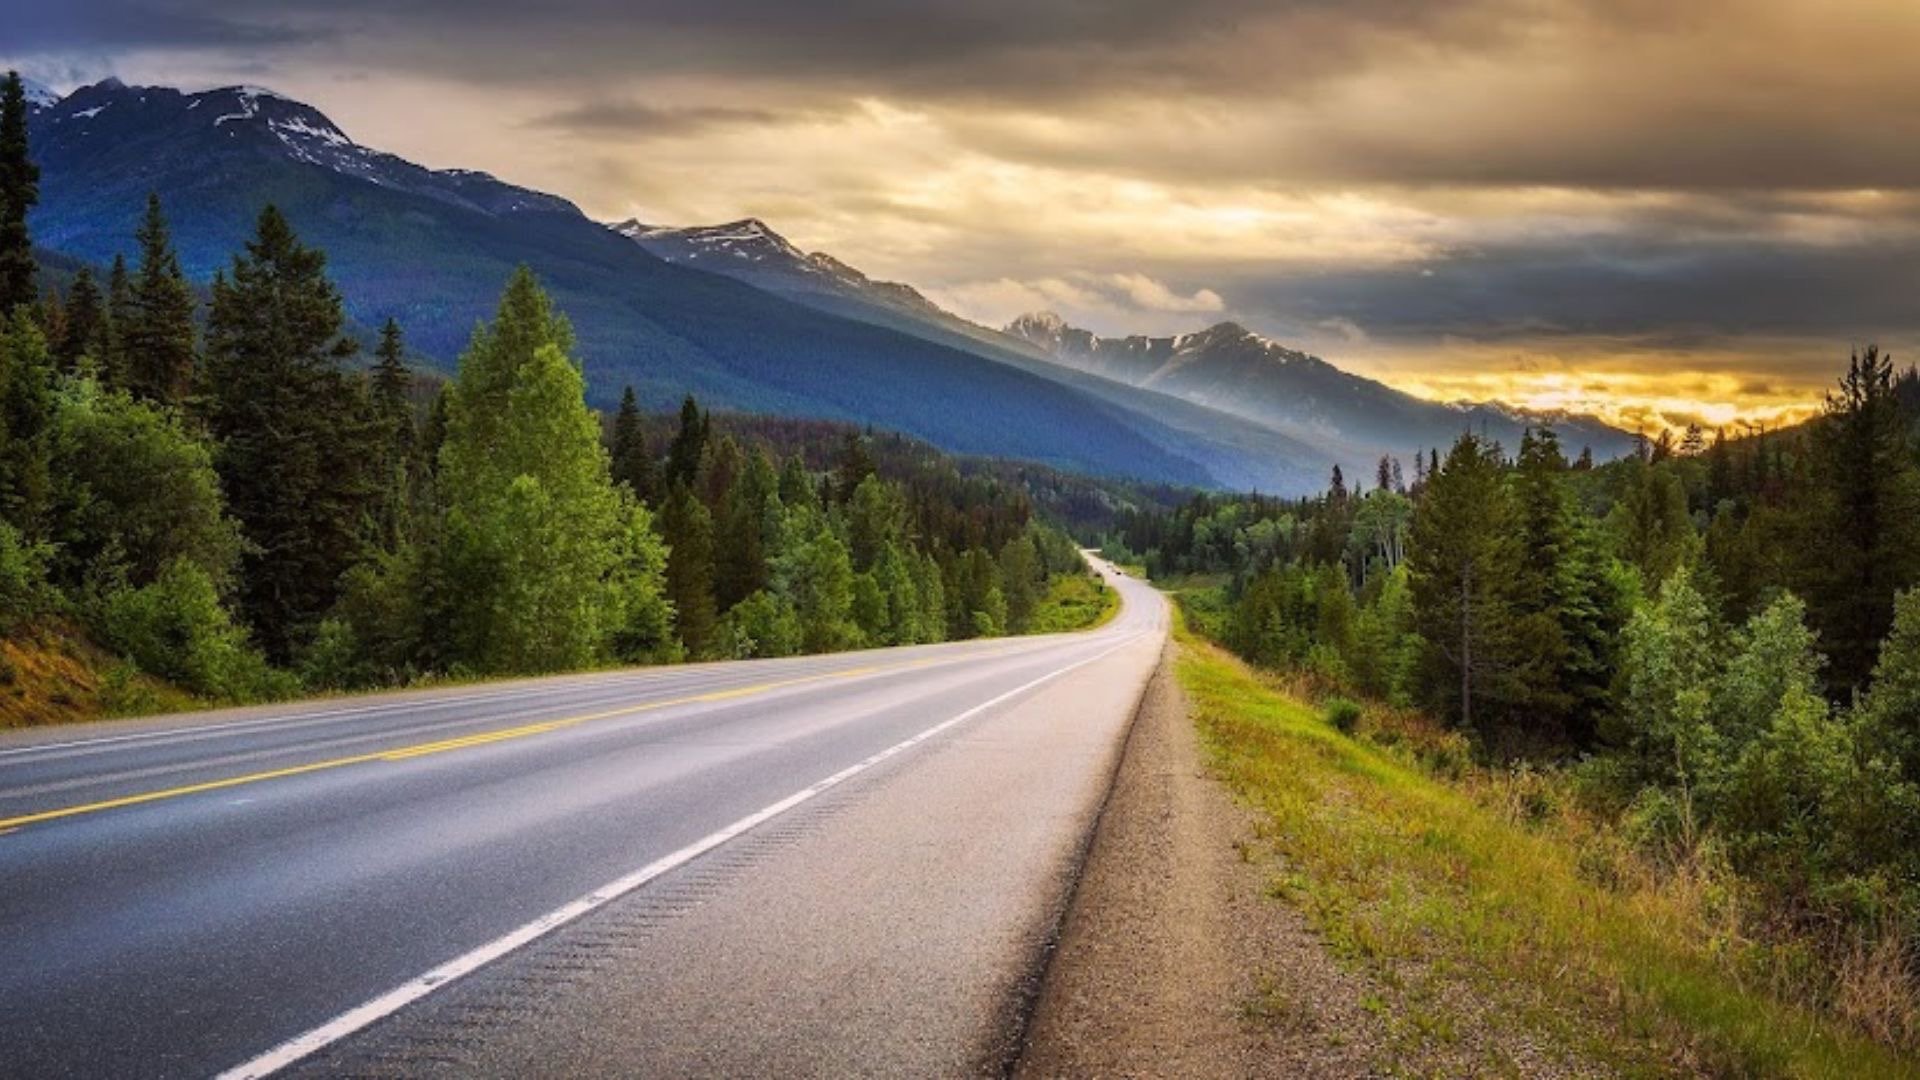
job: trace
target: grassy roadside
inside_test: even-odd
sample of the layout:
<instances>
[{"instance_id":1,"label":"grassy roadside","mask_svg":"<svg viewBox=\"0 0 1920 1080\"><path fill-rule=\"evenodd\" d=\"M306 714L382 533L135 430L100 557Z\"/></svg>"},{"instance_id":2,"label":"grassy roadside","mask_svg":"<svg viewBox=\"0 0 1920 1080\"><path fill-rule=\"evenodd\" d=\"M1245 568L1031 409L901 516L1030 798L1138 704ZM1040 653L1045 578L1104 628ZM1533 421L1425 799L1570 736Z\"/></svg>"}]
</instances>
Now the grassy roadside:
<instances>
[{"instance_id":1,"label":"grassy roadside","mask_svg":"<svg viewBox=\"0 0 1920 1080\"><path fill-rule=\"evenodd\" d=\"M1177 672L1218 775L1267 819L1262 839L1280 864L1272 893L1301 910L1343 961L1365 972L1380 993L1365 1005L1383 1015L1395 1037L1391 1057L1408 1063L1446 1061L1445 1069L1497 1075L1542 1071L1515 1064L1516 1044L1552 1067L1637 1075L1681 1074L1852 1077L1920 1076L1920 1065L1742 983L1715 961L1716 936L1700 915L1712 906L1679 902L1670 894L1601 885L1581 852L1379 746L1340 734L1305 703L1181 625Z\"/></svg>"},{"instance_id":2,"label":"grassy roadside","mask_svg":"<svg viewBox=\"0 0 1920 1080\"><path fill-rule=\"evenodd\" d=\"M1117 591L1090 575L1061 575L1053 580L1046 594L1032 612L1025 633L1040 634L1092 629L1105 625L1117 615L1120 605Z\"/></svg>"}]
</instances>

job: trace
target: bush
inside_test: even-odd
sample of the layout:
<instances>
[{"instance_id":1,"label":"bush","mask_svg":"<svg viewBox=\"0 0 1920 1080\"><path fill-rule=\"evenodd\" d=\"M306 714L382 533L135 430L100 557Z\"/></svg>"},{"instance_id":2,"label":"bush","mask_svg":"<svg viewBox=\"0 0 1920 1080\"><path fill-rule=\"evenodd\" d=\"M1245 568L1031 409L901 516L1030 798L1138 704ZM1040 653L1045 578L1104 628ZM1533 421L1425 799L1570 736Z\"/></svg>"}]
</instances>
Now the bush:
<instances>
[{"instance_id":1,"label":"bush","mask_svg":"<svg viewBox=\"0 0 1920 1080\"><path fill-rule=\"evenodd\" d=\"M291 676L271 669L262 656L249 646L244 630L234 624L206 570L182 558L169 565L152 584L137 588L123 587L109 593L101 602L97 620L102 639L148 674L171 681L192 692L218 700L243 702L285 696L298 688Z\"/></svg>"},{"instance_id":2,"label":"bush","mask_svg":"<svg viewBox=\"0 0 1920 1080\"><path fill-rule=\"evenodd\" d=\"M28 543L16 528L0 521L0 634L9 631L20 621L40 611L49 600L44 574L47 552L43 546Z\"/></svg>"},{"instance_id":3,"label":"bush","mask_svg":"<svg viewBox=\"0 0 1920 1080\"><path fill-rule=\"evenodd\" d=\"M1337 730L1344 734L1350 735L1354 733L1363 710L1360 704L1348 698L1335 696L1326 700L1323 707L1326 721Z\"/></svg>"}]
</instances>

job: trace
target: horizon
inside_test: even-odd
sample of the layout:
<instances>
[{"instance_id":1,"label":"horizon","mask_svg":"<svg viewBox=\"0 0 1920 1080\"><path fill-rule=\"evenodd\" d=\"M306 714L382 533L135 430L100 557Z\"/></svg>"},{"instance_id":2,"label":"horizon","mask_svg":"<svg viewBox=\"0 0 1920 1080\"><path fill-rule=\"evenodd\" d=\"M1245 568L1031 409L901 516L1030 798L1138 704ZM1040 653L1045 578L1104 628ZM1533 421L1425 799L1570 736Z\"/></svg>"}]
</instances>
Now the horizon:
<instances>
[{"instance_id":1,"label":"horizon","mask_svg":"<svg viewBox=\"0 0 1920 1080\"><path fill-rule=\"evenodd\" d=\"M1903 147L1916 91L1893 73L1825 70L1864 43L1920 42L1920 15L1894 3L1852 3L1844 12L1788 0L1669 13L1626 2L1462 0L1433 8L1214 5L1181 15L1127 5L1106 13L1046 4L1007 21L956 7L842 5L807 13L690 11L666 2L636 13L576 0L523 16L505 6L480 19L309 2L245 17L208 4L24 13L4 61L62 92L102 77L189 88L258 83L323 110L357 141L436 168L471 168L573 200L592 218L693 226L759 216L805 251L825 251L879 279L907 282L944 307L989 327L1042 308L1104 336L1179 334L1226 320L1430 400L1484 400L1594 414L1628 429L1789 421L1814 412L1851 347L1873 342L1904 359L1920 331L1898 285L1920 267L1913 197L1920 161Z\"/></svg>"}]
</instances>

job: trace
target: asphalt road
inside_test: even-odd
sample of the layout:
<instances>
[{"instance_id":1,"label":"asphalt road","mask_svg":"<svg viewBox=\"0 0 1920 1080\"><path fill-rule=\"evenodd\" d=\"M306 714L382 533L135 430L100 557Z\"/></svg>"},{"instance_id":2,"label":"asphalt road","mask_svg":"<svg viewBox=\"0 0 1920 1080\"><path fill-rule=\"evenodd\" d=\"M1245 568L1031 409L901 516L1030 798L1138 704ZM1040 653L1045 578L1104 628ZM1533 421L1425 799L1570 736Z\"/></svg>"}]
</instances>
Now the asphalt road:
<instances>
[{"instance_id":1,"label":"asphalt road","mask_svg":"<svg viewBox=\"0 0 1920 1080\"><path fill-rule=\"evenodd\" d=\"M1112 576L1126 603L1117 620L1094 632L801 658L659 668L0 735L0 1075L165 1077L300 1072L328 1075L926 1075L999 1070L1017 1044L1024 1008L1167 625L1164 601L1142 583Z\"/></svg>"}]
</instances>

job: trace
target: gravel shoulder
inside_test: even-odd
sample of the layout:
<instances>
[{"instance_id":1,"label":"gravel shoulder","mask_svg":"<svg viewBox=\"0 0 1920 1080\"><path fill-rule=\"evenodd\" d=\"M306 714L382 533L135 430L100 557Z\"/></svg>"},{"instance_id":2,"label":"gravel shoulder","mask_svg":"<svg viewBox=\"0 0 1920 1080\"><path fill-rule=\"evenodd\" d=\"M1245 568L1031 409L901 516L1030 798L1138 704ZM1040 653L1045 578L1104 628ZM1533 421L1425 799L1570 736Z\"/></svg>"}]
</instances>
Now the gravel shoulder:
<instances>
[{"instance_id":1,"label":"gravel shoulder","mask_svg":"<svg viewBox=\"0 0 1920 1080\"><path fill-rule=\"evenodd\" d=\"M1370 997L1358 977L1342 970L1296 911L1263 895L1273 872L1260 855L1254 816L1212 778L1173 671L1171 646L1144 697L1045 976L1016 1076L1349 1077L1380 1075L1376 1052L1387 1040L1378 1019L1360 1005Z\"/></svg>"}]
</instances>

